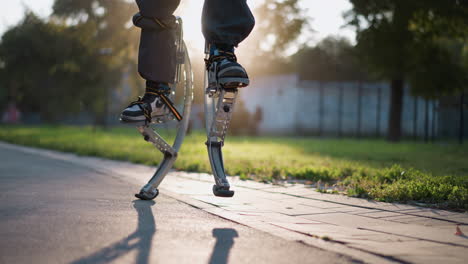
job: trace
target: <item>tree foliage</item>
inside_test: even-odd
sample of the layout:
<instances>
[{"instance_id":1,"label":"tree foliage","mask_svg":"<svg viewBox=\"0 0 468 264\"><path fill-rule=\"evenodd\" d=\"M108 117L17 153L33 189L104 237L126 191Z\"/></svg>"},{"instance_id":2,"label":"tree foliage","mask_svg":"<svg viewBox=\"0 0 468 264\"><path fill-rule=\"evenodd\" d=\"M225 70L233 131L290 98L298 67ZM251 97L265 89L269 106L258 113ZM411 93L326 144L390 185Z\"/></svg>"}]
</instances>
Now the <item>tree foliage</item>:
<instances>
[{"instance_id":1,"label":"tree foliage","mask_svg":"<svg viewBox=\"0 0 468 264\"><path fill-rule=\"evenodd\" d=\"M45 22L29 11L20 23L4 33L0 47L0 59L3 65L2 72L2 85L7 88L10 97L17 101L23 111L30 111L39 112L45 120L53 121L67 113L75 113L80 110L83 102L88 101L97 95L93 85L101 80L100 70L101 66L100 62L95 60L95 52L91 47L92 39L86 34L74 27L68 27L50 22Z\"/></svg>"},{"instance_id":2,"label":"tree foliage","mask_svg":"<svg viewBox=\"0 0 468 264\"><path fill-rule=\"evenodd\" d=\"M299 5L299 0L266 0L255 10L256 18L256 24L251 36L242 45L250 48L244 53L244 57L249 57L250 62L247 66L252 70L254 74L267 74L287 72L293 70L288 60L288 52L292 45L299 45L298 40L304 31L310 29L308 22L308 18Z\"/></svg>"},{"instance_id":3,"label":"tree foliage","mask_svg":"<svg viewBox=\"0 0 468 264\"><path fill-rule=\"evenodd\" d=\"M451 95L456 94L468 88L468 65L464 64L463 60L468 54L463 52L468 46L467 44L460 41L446 39L428 43L420 48L419 52L414 54L412 58L411 70L408 76L408 80L411 85L413 94L429 98L437 98L444 95Z\"/></svg>"},{"instance_id":4,"label":"tree foliage","mask_svg":"<svg viewBox=\"0 0 468 264\"><path fill-rule=\"evenodd\" d=\"M409 81L414 93L426 97L435 97L445 94L452 94L462 90L466 85L467 68L462 62L462 51L468 40L468 2L456 0L439 1L435 0L351 0L353 8L347 15L350 24L356 26L359 53L371 70L385 79L403 79Z\"/></svg>"},{"instance_id":5,"label":"tree foliage","mask_svg":"<svg viewBox=\"0 0 468 264\"><path fill-rule=\"evenodd\" d=\"M109 106L109 98L112 90L116 90L122 80L123 72L128 69L129 64L133 66L135 61L138 41L138 31L132 25L131 18L137 11L135 4L132 2L124 0L55 0L53 7L53 18L61 23L69 25L75 25L79 28L85 30L89 36L92 36L93 42L93 48L98 52L96 57L101 63L100 73L102 77L102 82L96 84L103 93L92 105L92 110L97 116L97 122L101 124L105 124L104 118L107 114ZM131 75L136 78L136 74Z\"/></svg>"},{"instance_id":6,"label":"tree foliage","mask_svg":"<svg viewBox=\"0 0 468 264\"><path fill-rule=\"evenodd\" d=\"M348 39L344 38L330 36L320 41L315 47L303 47L292 57L292 61L295 63L296 69L299 75L300 79L306 80L329 81L362 81L368 79L367 73L364 70L360 64L355 53L354 46L350 43Z\"/></svg>"},{"instance_id":7,"label":"tree foliage","mask_svg":"<svg viewBox=\"0 0 468 264\"><path fill-rule=\"evenodd\" d=\"M136 4L125 0L55 0L52 15L46 20L42 20L30 12L26 13L23 20L4 34L0 46L0 58L3 66L0 72L3 84L8 89L8 95L18 101L22 110L39 112L44 119L50 121L56 120L70 113L86 110L93 113L97 124L104 124L109 106L109 98L113 90L119 88L124 72L134 65L138 40L138 31L132 27L131 18L136 11Z\"/></svg>"},{"instance_id":8,"label":"tree foliage","mask_svg":"<svg viewBox=\"0 0 468 264\"><path fill-rule=\"evenodd\" d=\"M468 2L463 0L410 0L350 0L354 7L347 14L350 24L356 27L358 47L361 56L371 70L382 78L391 81L391 89L390 110L388 139L392 141L399 141L401 134L401 117L403 110L403 87L408 80L414 94L429 98L459 92L467 87L467 81L468 71L459 56L460 51L456 49L456 45L450 44L459 42L466 46L468 34Z\"/></svg>"},{"instance_id":9,"label":"tree foliage","mask_svg":"<svg viewBox=\"0 0 468 264\"><path fill-rule=\"evenodd\" d=\"M133 26L131 22L131 18L137 11L135 4L132 2L124 0L55 0L53 7L53 15L55 19L67 24L86 25L93 32L89 32L93 37L96 46L101 52L109 54L109 66L120 67L128 61L128 59L133 59L137 49L136 48L138 41L138 31Z\"/></svg>"},{"instance_id":10,"label":"tree foliage","mask_svg":"<svg viewBox=\"0 0 468 264\"><path fill-rule=\"evenodd\" d=\"M299 0L286 0L282 1L276 0L267 0L255 11L257 12L256 29L258 35L262 37L257 40L257 48L276 55L285 55L285 51L296 41L302 32L302 31L308 24L307 18L299 6Z\"/></svg>"}]
</instances>

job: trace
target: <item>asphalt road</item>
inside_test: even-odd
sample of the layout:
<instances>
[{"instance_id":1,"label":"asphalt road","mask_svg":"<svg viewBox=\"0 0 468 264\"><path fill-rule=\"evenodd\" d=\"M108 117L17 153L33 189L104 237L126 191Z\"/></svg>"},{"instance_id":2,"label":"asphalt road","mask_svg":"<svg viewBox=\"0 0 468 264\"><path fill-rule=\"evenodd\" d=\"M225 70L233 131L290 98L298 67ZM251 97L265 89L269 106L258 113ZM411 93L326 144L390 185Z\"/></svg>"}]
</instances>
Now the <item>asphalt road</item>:
<instances>
[{"instance_id":1,"label":"asphalt road","mask_svg":"<svg viewBox=\"0 0 468 264\"><path fill-rule=\"evenodd\" d=\"M134 200L133 193L140 187L112 176L97 172L91 169L71 163L0 147L0 263L200 263L343 263L354 262L350 258L306 245L300 242L292 242L209 214L180 202L168 196L160 195L154 202Z\"/></svg>"}]
</instances>

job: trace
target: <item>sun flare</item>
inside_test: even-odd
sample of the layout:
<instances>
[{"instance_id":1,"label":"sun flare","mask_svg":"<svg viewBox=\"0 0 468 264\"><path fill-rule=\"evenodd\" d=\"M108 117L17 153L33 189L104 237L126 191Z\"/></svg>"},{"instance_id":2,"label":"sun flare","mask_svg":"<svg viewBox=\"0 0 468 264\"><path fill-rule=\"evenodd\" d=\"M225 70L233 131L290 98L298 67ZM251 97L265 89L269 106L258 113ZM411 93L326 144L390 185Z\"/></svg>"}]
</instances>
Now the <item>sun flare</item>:
<instances>
[{"instance_id":1,"label":"sun flare","mask_svg":"<svg viewBox=\"0 0 468 264\"><path fill-rule=\"evenodd\" d=\"M187 45L190 50L194 51L199 52L203 51L205 41L202 33L201 26L201 17L203 5L204 0L192 0L188 1L182 1L175 13L176 16L182 17L184 25L184 38Z\"/></svg>"}]
</instances>

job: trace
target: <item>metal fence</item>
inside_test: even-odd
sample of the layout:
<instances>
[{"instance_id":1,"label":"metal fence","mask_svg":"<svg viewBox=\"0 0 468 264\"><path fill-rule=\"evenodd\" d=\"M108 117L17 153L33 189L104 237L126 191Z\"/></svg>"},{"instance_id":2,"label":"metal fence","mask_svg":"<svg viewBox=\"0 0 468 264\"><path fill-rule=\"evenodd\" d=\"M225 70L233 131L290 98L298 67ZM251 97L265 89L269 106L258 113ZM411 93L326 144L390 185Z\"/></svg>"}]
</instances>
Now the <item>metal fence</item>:
<instances>
[{"instance_id":1,"label":"metal fence","mask_svg":"<svg viewBox=\"0 0 468 264\"><path fill-rule=\"evenodd\" d=\"M258 106L262 109L264 115L258 130L263 134L284 134L344 137L383 137L387 135L390 97L390 88L388 83L340 82L299 81L296 75L284 75L258 78L252 81L252 86L241 92L241 97L249 111L253 113ZM428 100L412 96L409 87L405 87L404 91L402 121L402 133L404 137L417 140L432 141L439 139L456 139L463 140L467 133L463 128L468 124L466 104L463 97L447 97L440 100Z\"/></svg>"}]
</instances>

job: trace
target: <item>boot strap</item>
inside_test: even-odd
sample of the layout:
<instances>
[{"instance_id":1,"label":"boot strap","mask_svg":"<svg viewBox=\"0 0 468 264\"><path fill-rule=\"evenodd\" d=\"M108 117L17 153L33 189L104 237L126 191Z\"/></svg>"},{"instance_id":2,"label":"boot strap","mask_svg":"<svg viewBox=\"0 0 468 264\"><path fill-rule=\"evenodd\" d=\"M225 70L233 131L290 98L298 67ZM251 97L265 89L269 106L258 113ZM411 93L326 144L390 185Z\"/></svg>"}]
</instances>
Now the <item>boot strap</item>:
<instances>
[{"instance_id":1,"label":"boot strap","mask_svg":"<svg viewBox=\"0 0 468 264\"><path fill-rule=\"evenodd\" d=\"M168 107L171 112L176 118L180 122L183 118L176 108L173 103L167 96L170 92L170 88L166 86L160 86L157 88L151 87L147 87L146 89L146 93L158 96L162 99L163 103Z\"/></svg>"},{"instance_id":2,"label":"boot strap","mask_svg":"<svg viewBox=\"0 0 468 264\"><path fill-rule=\"evenodd\" d=\"M232 52L223 51L219 51L220 54L218 55L212 55L208 58L210 59L205 59L206 70L207 69L208 71L210 67L213 62L222 61L220 60L226 59L237 62L237 58L235 54Z\"/></svg>"}]
</instances>

